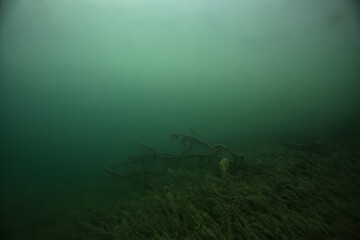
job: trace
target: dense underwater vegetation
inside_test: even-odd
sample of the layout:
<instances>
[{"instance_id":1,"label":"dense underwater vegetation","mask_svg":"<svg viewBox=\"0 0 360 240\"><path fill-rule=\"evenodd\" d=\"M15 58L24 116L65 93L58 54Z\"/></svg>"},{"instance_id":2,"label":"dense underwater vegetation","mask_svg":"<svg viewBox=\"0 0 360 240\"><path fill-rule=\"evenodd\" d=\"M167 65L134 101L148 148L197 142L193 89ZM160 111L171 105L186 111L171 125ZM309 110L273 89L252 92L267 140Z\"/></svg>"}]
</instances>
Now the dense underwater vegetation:
<instances>
[{"instance_id":1,"label":"dense underwater vegetation","mask_svg":"<svg viewBox=\"0 0 360 240\"><path fill-rule=\"evenodd\" d=\"M215 0L76 0L6 0L0 2L0 209L0 237L5 240L124 239L360 239L360 98L360 48L359 7L356 1L324 0L315 1Z\"/></svg>"},{"instance_id":2,"label":"dense underwater vegetation","mask_svg":"<svg viewBox=\"0 0 360 240\"><path fill-rule=\"evenodd\" d=\"M360 210L358 202L360 177L359 152L359 143L327 139L322 142L314 142L283 144L266 144L241 148L246 160L235 170L235 165L230 163L226 170L210 165L194 167L194 161L200 160L193 156L179 164L179 159L160 174L150 162L151 171L139 171L131 177L115 176L99 184L89 192L76 194L66 197L40 197L29 193L22 197L21 202L26 205L20 215L8 216L8 225L13 231L13 239L357 239L359 235L359 222ZM223 171L228 171L224 177ZM137 181L143 179L145 183Z\"/></svg>"}]
</instances>

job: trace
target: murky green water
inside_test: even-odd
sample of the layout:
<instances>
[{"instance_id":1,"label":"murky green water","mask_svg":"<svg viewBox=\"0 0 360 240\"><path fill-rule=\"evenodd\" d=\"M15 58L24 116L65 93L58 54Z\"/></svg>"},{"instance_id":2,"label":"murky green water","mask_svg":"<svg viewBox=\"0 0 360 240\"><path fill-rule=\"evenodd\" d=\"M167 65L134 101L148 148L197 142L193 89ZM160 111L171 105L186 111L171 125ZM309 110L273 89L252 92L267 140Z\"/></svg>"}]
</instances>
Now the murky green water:
<instances>
[{"instance_id":1,"label":"murky green water","mask_svg":"<svg viewBox=\"0 0 360 240\"><path fill-rule=\"evenodd\" d=\"M8 0L0 2L0 59L1 227L7 239L323 239L356 239L360 210L356 202L359 195L359 130L360 50L359 5L354 1L329 0L325 1L175 0L52 0ZM229 175L224 175L217 164L225 157L230 160ZM185 134L185 142L170 141L169 133ZM115 165L140 155L141 164ZM126 175L107 178L105 167ZM152 147L142 149L132 145L136 141ZM237 160L236 153L244 157L242 165ZM223 144L226 148L219 149L216 144ZM150 187L138 182L150 182Z\"/></svg>"}]
</instances>

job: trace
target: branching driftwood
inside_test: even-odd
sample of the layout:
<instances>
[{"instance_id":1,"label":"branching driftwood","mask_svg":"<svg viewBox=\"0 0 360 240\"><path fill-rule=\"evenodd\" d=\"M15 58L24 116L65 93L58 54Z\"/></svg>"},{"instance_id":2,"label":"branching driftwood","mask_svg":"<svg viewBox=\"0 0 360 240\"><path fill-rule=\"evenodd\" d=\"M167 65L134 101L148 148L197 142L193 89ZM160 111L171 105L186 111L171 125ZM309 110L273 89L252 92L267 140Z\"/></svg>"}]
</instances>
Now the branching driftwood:
<instances>
[{"instance_id":1,"label":"branching driftwood","mask_svg":"<svg viewBox=\"0 0 360 240\"><path fill-rule=\"evenodd\" d=\"M192 151L192 148L195 147L203 147L207 149L210 149L210 146L206 143L192 136L176 134L175 133L171 133L170 136L172 141L173 140L179 141L179 142L183 148L183 153L187 152L188 151Z\"/></svg>"},{"instance_id":2,"label":"branching driftwood","mask_svg":"<svg viewBox=\"0 0 360 240\"><path fill-rule=\"evenodd\" d=\"M192 163L196 162L197 167L218 167L219 161L225 157L230 159L234 169L239 168L243 164L244 158L242 155L237 154L227 147L221 144L218 144L211 146L207 143L193 136L170 133L171 140L179 142L182 148L182 152L179 154L173 154L159 153L149 146L142 143L133 144L141 148L142 155L129 157L127 161L121 162L108 167L105 170L109 175L122 177L143 185L148 185L148 182L132 175L134 173L138 175L142 172L149 172L148 168L152 165L160 166L166 170L173 167L182 165L181 163L186 164L182 166L195 165L188 162ZM125 170L129 166L137 166L136 172L129 173ZM195 135L194 130L190 131Z\"/></svg>"},{"instance_id":3,"label":"branching driftwood","mask_svg":"<svg viewBox=\"0 0 360 240\"><path fill-rule=\"evenodd\" d=\"M146 187L149 187L150 185L149 183L139 178L117 171L115 171L110 168L105 168L105 170L109 175L116 176L124 178L126 178L132 181L140 184Z\"/></svg>"},{"instance_id":4,"label":"branching driftwood","mask_svg":"<svg viewBox=\"0 0 360 240\"><path fill-rule=\"evenodd\" d=\"M141 148L143 154L149 153L150 154L156 155L156 151L154 149L147 145L143 143L139 143L135 142L134 145L135 146L137 146Z\"/></svg>"}]
</instances>

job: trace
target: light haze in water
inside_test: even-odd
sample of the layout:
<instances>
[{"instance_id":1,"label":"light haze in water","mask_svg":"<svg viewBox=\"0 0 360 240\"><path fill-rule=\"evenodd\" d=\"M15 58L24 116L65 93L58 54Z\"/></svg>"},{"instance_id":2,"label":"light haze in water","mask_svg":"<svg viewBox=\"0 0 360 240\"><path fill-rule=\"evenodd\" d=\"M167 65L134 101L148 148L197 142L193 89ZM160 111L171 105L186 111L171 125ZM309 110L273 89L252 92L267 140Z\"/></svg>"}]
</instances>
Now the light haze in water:
<instances>
[{"instance_id":1,"label":"light haze in water","mask_svg":"<svg viewBox=\"0 0 360 240\"><path fill-rule=\"evenodd\" d=\"M359 102L359 75L360 35L358 7L353 1L328 0L314 1L257 0L253 1L233 0L226 1L214 0L136 0L76 0L31 0L7 1L1 3L0 47L1 55L1 120L2 176L7 183L5 189L35 190L41 187L55 189L55 185L66 188L79 182L88 182L88 175L101 176L104 166L121 160L133 153L132 142L146 142L159 149L171 149L168 132L188 133L191 127L201 138L213 143L231 141L236 139L244 141L282 135L310 133L314 135L344 125L358 118Z\"/></svg>"}]
</instances>

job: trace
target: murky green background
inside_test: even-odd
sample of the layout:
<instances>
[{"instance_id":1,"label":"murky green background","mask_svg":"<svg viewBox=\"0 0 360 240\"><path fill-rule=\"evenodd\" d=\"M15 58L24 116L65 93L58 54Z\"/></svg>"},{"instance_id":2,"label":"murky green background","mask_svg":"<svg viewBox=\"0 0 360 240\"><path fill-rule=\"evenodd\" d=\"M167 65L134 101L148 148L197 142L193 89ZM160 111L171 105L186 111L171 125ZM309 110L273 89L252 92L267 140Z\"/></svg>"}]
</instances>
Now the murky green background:
<instances>
[{"instance_id":1,"label":"murky green background","mask_svg":"<svg viewBox=\"0 0 360 240\"><path fill-rule=\"evenodd\" d=\"M307 0L303 1L180 0L102 0L51 0L9 0L1 2L0 47L1 80L0 84L1 176L2 207L8 208L18 196L25 194L63 194L80 191L95 184L103 177L103 167L126 158L135 151L131 144L136 141L151 143L156 148L171 151L172 147L167 138L169 132L187 133L192 127L201 138L213 143L253 142L305 135L326 135L354 127L359 120L360 58L359 8L355 1L326 0L318 1Z\"/></svg>"}]
</instances>

